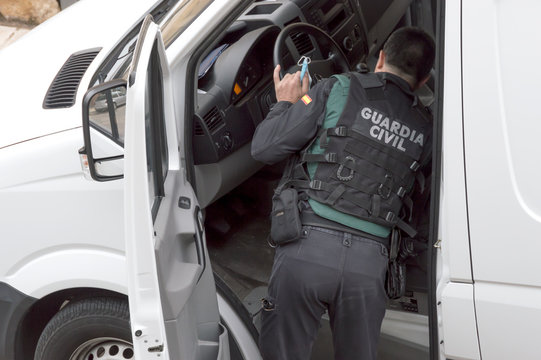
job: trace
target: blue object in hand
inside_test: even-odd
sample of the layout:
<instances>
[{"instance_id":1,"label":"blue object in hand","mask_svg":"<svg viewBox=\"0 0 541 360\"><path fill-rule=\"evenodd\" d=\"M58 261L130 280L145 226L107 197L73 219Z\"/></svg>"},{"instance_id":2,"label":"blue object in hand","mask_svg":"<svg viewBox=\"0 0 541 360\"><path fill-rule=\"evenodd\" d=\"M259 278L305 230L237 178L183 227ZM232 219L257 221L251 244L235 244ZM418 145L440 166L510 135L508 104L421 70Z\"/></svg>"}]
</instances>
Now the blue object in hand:
<instances>
[{"instance_id":1,"label":"blue object in hand","mask_svg":"<svg viewBox=\"0 0 541 360\"><path fill-rule=\"evenodd\" d=\"M308 64L309 62L307 57L304 57L301 70L300 77L301 85L303 80L303 79L306 72L308 68Z\"/></svg>"}]
</instances>

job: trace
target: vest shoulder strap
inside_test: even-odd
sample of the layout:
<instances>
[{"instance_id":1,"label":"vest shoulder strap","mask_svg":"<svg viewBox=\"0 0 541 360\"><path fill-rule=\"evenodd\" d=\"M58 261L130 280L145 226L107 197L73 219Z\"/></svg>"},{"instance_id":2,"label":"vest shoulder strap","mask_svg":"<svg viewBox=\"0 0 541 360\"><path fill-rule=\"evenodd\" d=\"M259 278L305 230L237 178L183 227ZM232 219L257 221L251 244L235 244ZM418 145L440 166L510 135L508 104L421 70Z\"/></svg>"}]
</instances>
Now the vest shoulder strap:
<instances>
[{"instance_id":1,"label":"vest shoulder strap","mask_svg":"<svg viewBox=\"0 0 541 360\"><path fill-rule=\"evenodd\" d=\"M384 84L378 76L374 73L353 73L364 90L369 101L382 101L386 100L384 92Z\"/></svg>"}]
</instances>

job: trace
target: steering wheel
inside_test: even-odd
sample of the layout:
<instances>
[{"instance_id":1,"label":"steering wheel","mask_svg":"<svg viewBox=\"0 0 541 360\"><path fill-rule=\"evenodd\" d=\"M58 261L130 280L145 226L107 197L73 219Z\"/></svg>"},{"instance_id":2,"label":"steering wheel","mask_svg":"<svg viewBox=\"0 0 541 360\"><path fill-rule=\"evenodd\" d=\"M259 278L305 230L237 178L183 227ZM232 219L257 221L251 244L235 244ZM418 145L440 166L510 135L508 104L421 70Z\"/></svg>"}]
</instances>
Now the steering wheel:
<instances>
[{"instance_id":1,"label":"steering wheel","mask_svg":"<svg viewBox=\"0 0 541 360\"><path fill-rule=\"evenodd\" d=\"M307 34L313 37L321 50L321 54L317 49L311 51L311 61L308 66L309 71L315 84L319 78L326 78L337 73L341 73L349 71L349 65L345 55L337 43L326 33L318 27L305 23L292 23L281 30L274 44L273 57L274 66L280 65L280 79L285 75L284 68L282 61L284 55L283 51L286 39L294 32ZM293 73L300 69L296 64L289 68L287 72ZM302 57L300 56L309 54L291 53L293 59ZM326 58L324 54L328 54Z\"/></svg>"}]
</instances>

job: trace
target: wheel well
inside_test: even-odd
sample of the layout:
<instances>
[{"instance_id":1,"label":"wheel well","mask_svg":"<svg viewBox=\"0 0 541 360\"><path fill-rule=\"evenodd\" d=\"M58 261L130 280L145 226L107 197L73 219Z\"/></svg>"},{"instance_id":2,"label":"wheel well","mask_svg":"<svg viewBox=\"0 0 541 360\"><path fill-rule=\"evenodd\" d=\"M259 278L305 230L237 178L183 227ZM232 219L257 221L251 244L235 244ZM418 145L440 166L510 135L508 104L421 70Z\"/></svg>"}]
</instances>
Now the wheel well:
<instances>
[{"instance_id":1,"label":"wheel well","mask_svg":"<svg viewBox=\"0 0 541 360\"><path fill-rule=\"evenodd\" d=\"M44 328L51 319L67 302L86 298L101 297L113 297L127 300L127 296L119 293L102 289L92 288L75 288L64 290L50 294L36 301L25 315L18 329L15 344L15 360L33 359L36 346L39 338Z\"/></svg>"}]
</instances>

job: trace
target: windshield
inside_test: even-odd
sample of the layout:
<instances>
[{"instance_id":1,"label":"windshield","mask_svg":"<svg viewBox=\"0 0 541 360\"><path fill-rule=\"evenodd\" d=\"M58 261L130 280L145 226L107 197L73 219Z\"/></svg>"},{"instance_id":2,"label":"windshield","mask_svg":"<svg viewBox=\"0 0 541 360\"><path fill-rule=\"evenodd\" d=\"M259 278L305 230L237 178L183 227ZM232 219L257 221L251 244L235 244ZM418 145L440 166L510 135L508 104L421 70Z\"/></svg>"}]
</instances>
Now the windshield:
<instances>
[{"instance_id":1,"label":"windshield","mask_svg":"<svg viewBox=\"0 0 541 360\"><path fill-rule=\"evenodd\" d=\"M153 16L155 22L160 24L165 46L167 47L205 10L212 0L165 0L160 2L148 12ZM89 88L116 79L122 79L127 80L129 73L130 66L141 26L144 18L148 14L145 14L130 30L127 34L115 47L108 56L94 75Z\"/></svg>"},{"instance_id":2,"label":"windshield","mask_svg":"<svg viewBox=\"0 0 541 360\"><path fill-rule=\"evenodd\" d=\"M214 0L184 0L179 3L174 11L172 11L170 15L164 22L161 28L164 42L166 48L194 21L196 17L200 15L212 2Z\"/></svg>"}]
</instances>

